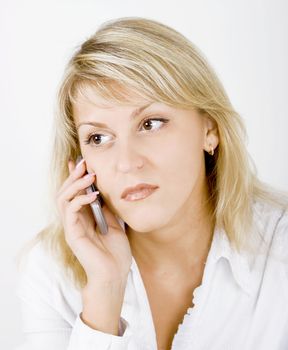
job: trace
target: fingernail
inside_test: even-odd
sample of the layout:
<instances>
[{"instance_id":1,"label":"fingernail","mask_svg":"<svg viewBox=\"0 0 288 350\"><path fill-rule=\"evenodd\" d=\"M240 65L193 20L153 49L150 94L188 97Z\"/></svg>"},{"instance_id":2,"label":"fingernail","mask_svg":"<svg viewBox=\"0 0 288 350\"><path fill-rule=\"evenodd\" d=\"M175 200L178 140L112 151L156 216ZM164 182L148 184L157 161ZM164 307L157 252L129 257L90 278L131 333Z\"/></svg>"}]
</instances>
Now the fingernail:
<instances>
[{"instance_id":1,"label":"fingernail","mask_svg":"<svg viewBox=\"0 0 288 350\"><path fill-rule=\"evenodd\" d=\"M84 157L76 166L77 169L85 160Z\"/></svg>"},{"instance_id":2,"label":"fingernail","mask_svg":"<svg viewBox=\"0 0 288 350\"><path fill-rule=\"evenodd\" d=\"M97 197L99 193L99 191L94 192L94 191L90 193L89 192L88 196L93 197Z\"/></svg>"},{"instance_id":3,"label":"fingernail","mask_svg":"<svg viewBox=\"0 0 288 350\"><path fill-rule=\"evenodd\" d=\"M84 179L89 178L96 175L95 173L89 173L85 175L84 178Z\"/></svg>"}]
</instances>

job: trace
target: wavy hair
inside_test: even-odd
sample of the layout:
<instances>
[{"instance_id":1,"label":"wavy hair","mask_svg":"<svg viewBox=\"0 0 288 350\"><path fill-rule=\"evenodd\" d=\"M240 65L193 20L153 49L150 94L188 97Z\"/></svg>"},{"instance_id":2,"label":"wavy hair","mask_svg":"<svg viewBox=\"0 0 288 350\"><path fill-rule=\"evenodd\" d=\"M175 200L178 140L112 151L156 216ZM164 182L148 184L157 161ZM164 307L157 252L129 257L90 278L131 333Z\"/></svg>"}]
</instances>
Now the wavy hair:
<instances>
[{"instance_id":1,"label":"wavy hair","mask_svg":"<svg viewBox=\"0 0 288 350\"><path fill-rule=\"evenodd\" d=\"M258 179L255 166L246 149L247 136L242 119L232 106L224 89L214 71L198 48L180 33L173 29L154 20L134 17L113 20L105 23L90 37L78 47L67 65L58 91L53 132L53 147L51 155L51 172L50 176L51 200L51 223L35 236L34 242L40 240L46 243L56 255L65 270L71 272L75 283L80 287L86 284L86 276L84 270L65 241L63 228L55 207L56 194L69 174L67 165L70 158L74 160L80 152L80 148L72 114L72 103L76 103L76 96L85 96L86 87L93 87L98 94L108 100L122 104L129 104L134 100L127 92L131 91L148 100L161 102L174 107L193 109L201 113L207 113L217 124L219 135L219 143L213 157L205 152L206 177L208 181L210 198L214 205L213 214L217 226L224 229L232 245L239 251L247 248L248 237L254 233L253 218L253 202L258 201L268 202L278 207L287 204L280 192L276 193L274 189Z\"/></svg>"}]
</instances>

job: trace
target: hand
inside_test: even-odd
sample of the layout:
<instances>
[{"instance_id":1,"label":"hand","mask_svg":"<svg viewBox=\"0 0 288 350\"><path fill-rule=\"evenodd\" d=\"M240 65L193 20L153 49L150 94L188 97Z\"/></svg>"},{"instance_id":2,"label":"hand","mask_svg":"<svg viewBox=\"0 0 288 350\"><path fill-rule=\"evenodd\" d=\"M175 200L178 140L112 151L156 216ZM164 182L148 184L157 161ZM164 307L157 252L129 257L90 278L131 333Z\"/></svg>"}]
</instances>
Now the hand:
<instances>
[{"instance_id":1,"label":"hand","mask_svg":"<svg viewBox=\"0 0 288 350\"><path fill-rule=\"evenodd\" d=\"M99 231L89 204L95 200L96 194L86 194L85 189L95 181L96 174L85 177L86 164L84 160L77 168L73 161L69 161L69 175L58 192L56 200L58 210L64 227L65 237L67 243L83 267L86 273L88 284L93 285L98 284L100 285L114 282L119 284L127 279L132 259L131 251L129 241L125 233L112 212L109 209L105 203L102 208L108 227L108 233L102 236Z\"/></svg>"}]
</instances>

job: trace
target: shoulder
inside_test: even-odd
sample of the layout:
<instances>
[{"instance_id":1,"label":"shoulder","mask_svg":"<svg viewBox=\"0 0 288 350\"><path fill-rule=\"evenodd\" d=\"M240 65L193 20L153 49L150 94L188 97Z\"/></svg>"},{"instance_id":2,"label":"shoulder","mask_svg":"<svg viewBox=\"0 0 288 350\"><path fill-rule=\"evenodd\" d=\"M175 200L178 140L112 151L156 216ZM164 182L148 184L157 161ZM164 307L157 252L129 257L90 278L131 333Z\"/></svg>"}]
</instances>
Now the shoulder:
<instances>
[{"instance_id":1,"label":"shoulder","mask_svg":"<svg viewBox=\"0 0 288 350\"><path fill-rule=\"evenodd\" d=\"M42 241L38 241L27 249L25 249L21 255L18 267L18 293L24 293L28 288L32 288L36 291L46 293L48 293L59 287L63 282L65 278L64 271L63 269L57 260L55 255L46 247Z\"/></svg>"},{"instance_id":2,"label":"shoulder","mask_svg":"<svg viewBox=\"0 0 288 350\"><path fill-rule=\"evenodd\" d=\"M257 223L258 227L261 227L262 233L268 236L272 234L285 233L285 228L287 231L288 223L288 207L283 205L274 205L268 202L260 202L258 201L254 203L253 211L254 209L254 218Z\"/></svg>"},{"instance_id":3,"label":"shoulder","mask_svg":"<svg viewBox=\"0 0 288 350\"><path fill-rule=\"evenodd\" d=\"M52 269L58 270L55 259L54 259L53 255L40 239L36 242L34 242L28 246L24 248L21 254L19 266L19 270L20 274L26 273L29 271L35 271L39 270L48 272Z\"/></svg>"},{"instance_id":4,"label":"shoulder","mask_svg":"<svg viewBox=\"0 0 288 350\"><path fill-rule=\"evenodd\" d=\"M284 259L288 261L288 211L287 206L282 205L277 206L267 202L255 202L253 209L254 211L254 221L256 224L259 235L262 242L263 247L268 249L268 253L271 254L274 252L277 254L274 256L279 256Z\"/></svg>"},{"instance_id":5,"label":"shoulder","mask_svg":"<svg viewBox=\"0 0 288 350\"><path fill-rule=\"evenodd\" d=\"M43 334L49 332L54 334L56 340L57 334L61 338L61 332L71 331L71 327L75 322L77 316L81 310L81 295L67 276L62 267L54 256L42 241L38 241L24 254L20 262L19 270L19 274L15 291L21 306L21 311L25 328L32 338L34 333L43 338Z\"/></svg>"}]
</instances>

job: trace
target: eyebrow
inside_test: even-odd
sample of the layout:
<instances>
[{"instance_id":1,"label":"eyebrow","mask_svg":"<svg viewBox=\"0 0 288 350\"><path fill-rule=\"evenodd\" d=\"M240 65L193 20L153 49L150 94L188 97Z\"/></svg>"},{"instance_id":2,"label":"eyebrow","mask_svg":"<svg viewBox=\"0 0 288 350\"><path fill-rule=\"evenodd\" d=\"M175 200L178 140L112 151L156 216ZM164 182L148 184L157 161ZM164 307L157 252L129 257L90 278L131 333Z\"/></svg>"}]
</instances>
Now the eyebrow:
<instances>
[{"instance_id":1,"label":"eyebrow","mask_svg":"<svg viewBox=\"0 0 288 350\"><path fill-rule=\"evenodd\" d=\"M82 125L90 125L102 128L108 128L108 125L107 125L103 123L91 121L86 121L79 123L76 127L77 131ZM130 119L134 119L142 112L154 103L155 102L151 102L151 103L145 105L138 108L134 110L130 116Z\"/></svg>"}]
</instances>

